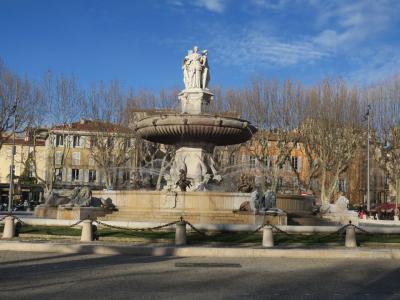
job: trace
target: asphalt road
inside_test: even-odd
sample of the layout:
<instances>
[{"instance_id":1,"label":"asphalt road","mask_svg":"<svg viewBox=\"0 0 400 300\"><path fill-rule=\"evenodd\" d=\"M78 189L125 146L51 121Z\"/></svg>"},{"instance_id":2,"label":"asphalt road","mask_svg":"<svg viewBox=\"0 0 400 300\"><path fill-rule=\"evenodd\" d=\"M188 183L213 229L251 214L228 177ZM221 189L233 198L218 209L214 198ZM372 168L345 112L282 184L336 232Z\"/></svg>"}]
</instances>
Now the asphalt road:
<instances>
[{"instance_id":1,"label":"asphalt road","mask_svg":"<svg viewBox=\"0 0 400 300\"><path fill-rule=\"evenodd\" d=\"M281 259L187 258L112 256L65 254L0 252L0 299L119 299L247 299L400 299L400 261L391 260L377 261L366 260L362 261L319 259L306 260L300 259Z\"/></svg>"}]
</instances>

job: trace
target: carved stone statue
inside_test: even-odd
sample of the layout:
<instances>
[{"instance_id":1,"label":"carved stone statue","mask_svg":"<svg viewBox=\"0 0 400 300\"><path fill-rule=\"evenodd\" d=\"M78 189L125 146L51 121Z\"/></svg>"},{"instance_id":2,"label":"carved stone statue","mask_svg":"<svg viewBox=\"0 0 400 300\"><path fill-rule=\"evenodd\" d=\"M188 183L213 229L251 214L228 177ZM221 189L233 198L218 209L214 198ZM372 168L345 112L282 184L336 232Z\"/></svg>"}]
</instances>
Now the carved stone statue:
<instances>
[{"instance_id":1,"label":"carved stone statue","mask_svg":"<svg viewBox=\"0 0 400 300\"><path fill-rule=\"evenodd\" d=\"M189 50L187 56L184 58L182 66L183 75L183 79L186 89L199 88L204 89L208 89L208 84L210 77L209 73L208 58L207 59L208 51L204 50L201 55L197 46L192 49L194 50Z\"/></svg>"},{"instance_id":2,"label":"carved stone statue","mask_svg":"<svg viewBox=\"0 0 400 300\"><path fill-rule=\"evenodd\" d=\"M191 184L190 180L187 179L186 171L184 169L180 169L179 172L180 172L179 176L179 180L176 183L176 187L177 185L180 189L180 190L185 192L187 188L191 186Z\"/></svg>"},{"instance_id":3,"label":"carved stone statue","mask_svg":"<svg viewBox=\"0 0 400 300\"><path fill-rule=\"evenodd\" d=\"M208 84L210 80L210 75L208 63L208 50L204 50L201 59L201 63L203 68L202 73L202 88L204 89L208 89Z\"/></svg>"},{"instance_id":4,"label":"carved stone statue","mask_svg":"<svg viewBox=\"0 0 400 300\"><path fill-rule=\"evenodd\" d=\"M247 174L242 173L240 176L240 182L238 183L238 187L237 187L239 192L245 193L249 193L253 190L253 186L250 179L245 175Z\"/></svg>"},{"instance_id":5,"label":"carved stone statue","mask_svg":"<svg viewBox=\"0 0 400 300\"><path fill-rule=\"evenodd\" d=\"M267 210L271 208L276 208L276 193L271 190L267 190L264 194L264 210Z\"/></svg>"},{"instance_id":6,"label":"carved stone statue","mask_svg":"<svg viewBox=\"0 0 400 300\"><path fill-rule=\"evenodd\" d=\"M45 206L56 207L60 206L65 207L103 207L107 209L115 209L115 206L110 198L106 199L92 197L92 193L89 187L75 187L70 196L63 196L56 193L52 191L45 196Z\"/></svg>"},{"instance_id":7,"label":"carved stone statue","mask_svg":"<svg viewBox=\"0 0 400 300\"><path fill-rule=\"evenodd\" d=\"M334 204L330 204L321 206L320 211L320 213L344 213L348 212L349 199L345 197L342 191L340 195Z\"/></svg>"},{"instance_id":8,"label":"carved stone statue","mask_svg":"<svg viewBox=\"0 0 400 300\"><path fill-rule=\"evenodd\" d=\"M70 198L70 202L65 206L79 206L86 207L90 206L90 202L92 198L92 194L91 190L87 187L75 187Z\"/></svg>"}]
</instances>

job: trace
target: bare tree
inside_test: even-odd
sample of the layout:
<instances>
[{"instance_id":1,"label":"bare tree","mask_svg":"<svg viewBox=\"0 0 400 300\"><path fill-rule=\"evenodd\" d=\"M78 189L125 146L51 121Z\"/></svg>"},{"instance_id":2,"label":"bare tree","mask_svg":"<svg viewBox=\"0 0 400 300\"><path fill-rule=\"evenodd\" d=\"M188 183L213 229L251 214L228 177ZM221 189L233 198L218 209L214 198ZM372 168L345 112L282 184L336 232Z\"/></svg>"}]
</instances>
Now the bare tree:
<instances>
[{"instance_id":1,"label":"bare tree","mask_svg":"<svg viewBox=\"0 0 400 300\"><path fill-rule=\"evenodd\" d=\"M48 72L40 83L36 83L32 89L31 98L31 104L29 112L29 125L28 130L29 138L32 140L31 163L35 176L36 180L44 186L45 192L50 192L59 178L61 174L72 145L71 126L72 122L79 119L84 97L84 92L79 86L78 79L74 77L68 78L62 75L58 77L54 77L52 73ZM36 142L39 137L46 138L46 152L40 151ZM46 170L45 174L39 174L38 162L41 160L46 160Z\"/></svg>"},{"instance_id":2,"label":"bare tree","mask_svg":"<svg viewBox=\"0 0 400 300\"><path fill-rule=\"evenodd\" d=\"M0 150L3 145L12 135L13 128L15 120L15 126L16 132L21 132L27 127L27 113L30 107L30 93L31 85L27 79L23 80L10 71L0 60Z\"/></svg>"},{"instance_id":3,"label":"bare tree","mask_svg":"<svg viewBox=\"0 0 400 300\"><path fill-rule=\"evenodd\" d=\"M272 191L277 191L278 187L278 181L283 166L288 162L291 153L301 138L298 132L302 114L301 110L304 97L303 90L300 84L293 85L292 81L287 81L282 84L276 81L263 81L254 81L251 88L245 89L243 96L244 103L246 103L246 117L253 121L260 131L246 144L247 150L251 156L255 157L260 165L269 172L265 176L270 177Z\"/></svg>"},{"instance_id":4,"label":"bare tree","mask_svg":"<svg viewBox=\"0 0 400 300\"><path fill-rule=\"evenodd\" d=\"M320 171L319 175L321 199L322 203L326 204L333 199L335 190L340 176L348 167L352 161L357 151L365 140L365 131L362 126L362 113L360 107L359 91L355 88L348 88L345 82L340 79L335 80L326 80L309 90L306 105L306 114L307 118L302 124L300 131L301 135L310 158L319 165Z\"/></svg>"},{"instance_id":5,"label":"bare tree","mask_svg":"<svg viewBox=\"0 0 400 300\"><path fill-rule=\"evenodd\" d=\"M373 157L377 162L380 168L385 171L389 183L395 188L396 194L396 202L400 202L400 76L397 75L377 85L369 87L366 92L367 103L370 107L372 133L371 137L373 146Z\"/></svg>"},{"instance_id":6,"label":"bare tree","mask_svg":"<svg viewBox=\"0 0 400 300\"><path fill-rule=\"evenodd\" d=\"M132 160L134 149L133 131L128 126L127 119L125 115L126 97L122 91L118 82L114 81L108 86L101 82L99 85L93 85L85 103L86 110L83 115L87 118L92 119L90 123L91 130L90 139L90 151L93 158L97 165L105 175L105 183L107 188L114 188L118 183L122 171L123 184L129 183L131 166L129 164Z\"/></svg>"}]
</instances>

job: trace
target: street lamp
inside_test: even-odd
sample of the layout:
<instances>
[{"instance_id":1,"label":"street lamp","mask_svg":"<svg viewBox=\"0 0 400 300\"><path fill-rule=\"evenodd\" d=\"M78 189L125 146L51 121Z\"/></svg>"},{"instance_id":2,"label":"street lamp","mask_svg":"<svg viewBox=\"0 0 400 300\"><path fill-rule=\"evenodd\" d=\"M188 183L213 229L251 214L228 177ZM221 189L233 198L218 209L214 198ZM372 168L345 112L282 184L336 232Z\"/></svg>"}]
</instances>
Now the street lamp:
<instances>
[{"instance_id":1,"label":"street lamp","mask_svg":"<svg viewBox=\"0 0 400 300\"><path fill-rule=\"evenodd\" d=\"M11 213L12 211L12 201L13 197L14 181L14 168L15 170L14 161L16 149L15 142L16 123L16 119L18 100L18 81L16 84L16 94L15 103L13 108L14 118L13 129L12 136L13 134L12 155L10 169L10 180L9 191L8 212Z\"/></svg>"},{"instance_id":2,"label":"street lamp","mask_svg":"<svg viewBox=\"0 0 400 300\"><path fill-rule=\"evenodd\" d=\"M369 103L367 106L366 119L367 117L367 210L369 213L370 209L370 114L371 106Z\"/></svg>"}]
</instances>

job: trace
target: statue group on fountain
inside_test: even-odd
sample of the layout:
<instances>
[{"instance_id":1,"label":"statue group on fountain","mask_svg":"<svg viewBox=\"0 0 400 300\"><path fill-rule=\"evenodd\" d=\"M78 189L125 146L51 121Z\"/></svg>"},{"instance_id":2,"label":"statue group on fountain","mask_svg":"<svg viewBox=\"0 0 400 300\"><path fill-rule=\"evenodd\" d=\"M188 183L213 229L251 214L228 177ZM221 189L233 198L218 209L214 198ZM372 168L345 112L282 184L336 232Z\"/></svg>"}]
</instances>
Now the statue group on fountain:
<instances>
[{"instance_id":1,"label":"statue group on fountain","mask_svg":"<svg viewBox=\"0 0 400 300\"><path fill-rule=\"evenodd\" d=\"M184 59L182 66L183 74L183 79L186 89L199 88L204 89L208 89L208 85L210 78L210 73L208 63L208 50L203 50L200 55L197 45L191 50L189 50L187 55Z\"/></svg>"}]
</instances>

